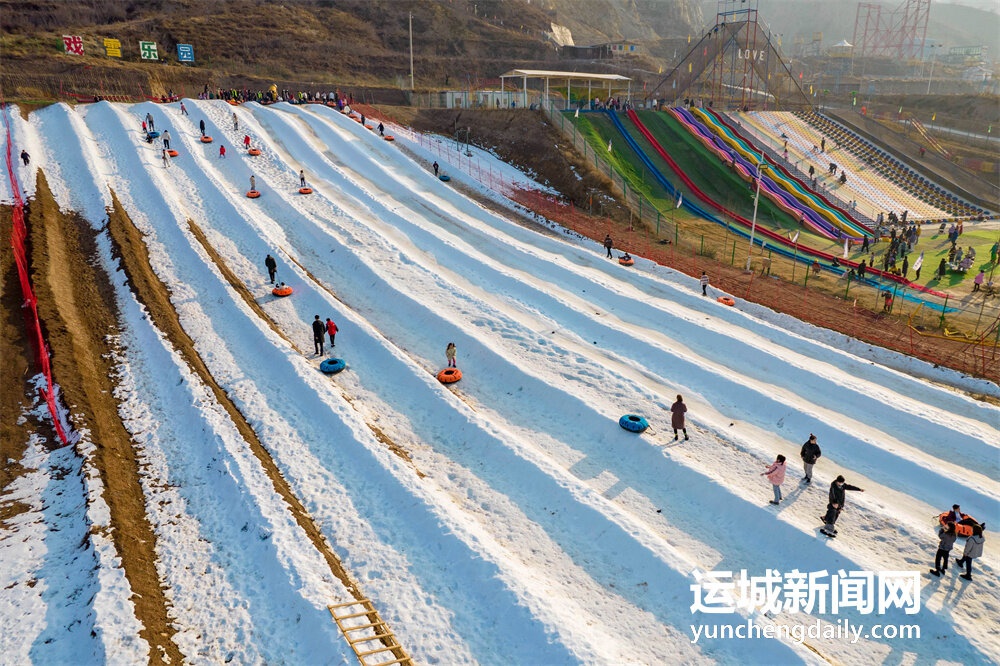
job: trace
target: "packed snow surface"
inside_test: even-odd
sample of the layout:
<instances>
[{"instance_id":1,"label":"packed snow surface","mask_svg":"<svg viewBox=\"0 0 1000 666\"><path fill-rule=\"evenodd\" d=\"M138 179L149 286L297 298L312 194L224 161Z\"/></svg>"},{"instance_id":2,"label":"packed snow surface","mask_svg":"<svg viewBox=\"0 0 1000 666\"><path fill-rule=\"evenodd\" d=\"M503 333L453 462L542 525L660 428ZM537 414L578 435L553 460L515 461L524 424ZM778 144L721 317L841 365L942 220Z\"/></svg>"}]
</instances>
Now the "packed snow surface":
<instances>
[{"instance_id":1,"label":"packed snow surface","mask_svg":"<svg viewBox=\"0 0 1000 666\"><path fill-rule=\"evenodd\" d=\"M984 663L1000 659L998 560L988 528L985 557L975 560L973 581L928 575L937 545L936 515L953 505L1000 526L1000 408L971 394L1000 395L997 388L800 323L738 299L734 308L704 297L694 279L640 258L626 269L590 240L501 213L503 201L489 209L462 193L481 186L444 161L450 183L435 178L428 163L440 157L399 127L392 143L328 106L250 105L235 108L218 101L185 100L189 117L172 104L53 106L13 120L13 149L28 148L33 163L17 173L30 198L40 167L59 203L103 230L112 190L146 239L152 263L201 359L253 428L345 567L417 662L446 664L699 663ZM98 256L112 277L125 327L117 346L119 412L136 443L163 584L180 651L193 663L353 663L355 658L326 608L353 598L302 531L227 413L135 299L102 230ZM89 435L76 448L49 453L33 442L9 498L29 507L0 531L0 662L141 662L147 655L113 546L97 528L108 520L88 457ZM847 603L836 611L748 608L692 611L697 589L716 573L743 570L755 578L776 572L910 572L920 587L918 605L892 604L881 614ZM345 360L346 370L330 377L319 372L310 325L316 314L340 327L332 355ZM850 492L836 539L819 534L829 485L839 473L866 492ZM190 229L197 224L224 265L252 292L270 322L249 308ZM763 472L779 453L789 459L783 502L776 507ZM160 142L146 143L139 124L149 112L180 154L164 165ZM812 484L803 484L799 448L813 432L823 450ZM437 380L449 341L457 345L462 381L446 386ZM711 638L717 624L779 630L779 637ZM834 629L861 626L861 637L780 635L799 625ZM674 438L669 409L679 394L685 399L689 440ZM272 297L263 258L277 258L277 279L295 289L291 298ZM640 436L618 426L622 414L641 414L652 426ZM509 181L526 178L483 152L476 157ZM919 626L919 636L886 637L875 626ZM263 152L254 158L242 149L244 134ZM214 144L201 144L198 123L204 119ZM314 193L298 194L300 169ZM260 198L247 198L252 174Z\"/></svg>"}]
</instances>

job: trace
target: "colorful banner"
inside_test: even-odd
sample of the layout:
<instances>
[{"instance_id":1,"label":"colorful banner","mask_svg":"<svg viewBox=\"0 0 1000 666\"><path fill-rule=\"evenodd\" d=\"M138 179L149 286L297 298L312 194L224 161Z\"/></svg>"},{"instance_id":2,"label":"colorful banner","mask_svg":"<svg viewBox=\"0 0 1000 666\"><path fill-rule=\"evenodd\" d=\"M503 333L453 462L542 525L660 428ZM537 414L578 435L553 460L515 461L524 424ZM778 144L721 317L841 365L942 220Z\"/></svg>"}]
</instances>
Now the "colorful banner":
<instances>
[{"instance_id":1,"label":"colorful banner","mask_svg":"<svg viewBox=\"0 0 1000 666\"><path fill-rule=\"evenodd\" d=\"M178 62L188 62L192 63L195 62L193 46L189 44L178 44L177 47Z\"/></svg>"},{"instance_id":2,"label":"colorful banner","mask_svg":"<svg viewBox=\"0 0 1000 666\"><path fill-rule=\"evenodd\" d=\"M139 41L141 59L146 60L159 60L156 43L148 41Z\"/></svg>"},{"instance_id":3,"label":"colorful banner","mask_svg":"<svg viewBox=\"0 0 1000 666\"><path fill-rule=\"evenodd\" d=\"M107 57L114 57L121 58L122 56L120 40L111 38L105 38L103 42Z\"/></svg>"},{"instance_id":4,"label":"colorful banner","mask_svg":"<svg viewBox=\"0 0 1000 666\"><path fill-rule=\"evenodd\" d=\"M77 35L63 35L62 38L64 49L67 54L84 55L84 50L82 37Z\"/></svg>"}]
</instances>

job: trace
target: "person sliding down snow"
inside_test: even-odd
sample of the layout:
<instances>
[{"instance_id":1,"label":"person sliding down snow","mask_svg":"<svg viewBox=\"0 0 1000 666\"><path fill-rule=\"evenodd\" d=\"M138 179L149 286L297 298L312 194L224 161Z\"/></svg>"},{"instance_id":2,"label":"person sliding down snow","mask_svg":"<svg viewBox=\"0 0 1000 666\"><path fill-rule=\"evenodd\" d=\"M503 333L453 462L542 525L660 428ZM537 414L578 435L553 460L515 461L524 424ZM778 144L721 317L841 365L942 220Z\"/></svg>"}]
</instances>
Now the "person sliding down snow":
<instances>
[{"instance_id":1,"label":"person sliding down snow","mask_svg":"<svg viewBox=\"0 0 1000 666\"><path fill-rule=\"evenodd\" d=\"M628 261L632 259L629 253L625 252L620 258L623 260Z\"/></svg>"}]
</instances>

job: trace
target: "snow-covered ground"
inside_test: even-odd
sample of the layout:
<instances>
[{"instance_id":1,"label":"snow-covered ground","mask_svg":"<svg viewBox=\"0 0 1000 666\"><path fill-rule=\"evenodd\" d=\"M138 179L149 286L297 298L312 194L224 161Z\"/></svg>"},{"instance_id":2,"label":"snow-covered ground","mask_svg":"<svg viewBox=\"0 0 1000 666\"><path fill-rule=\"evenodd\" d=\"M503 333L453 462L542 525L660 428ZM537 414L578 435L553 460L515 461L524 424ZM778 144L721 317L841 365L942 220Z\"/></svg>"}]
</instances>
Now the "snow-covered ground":
<instances>
[{"instance_id":1,"label":"snow-covered ground","mask_svg":"<svg viewBox=\"0 0 1000 666\"><path fill-rule=\"evenodd\" d=\"M240 106L238 132L227 104L187 100L188 118L173 104L54 106L14 120L14 148L28 147L33 163L18 173L30 197L39 165L62 207L79 211L99 230L113 189L148 243L152 265L169 290L182 323L214 377L244 414L337 555L419 663L984 663L1000 659L998 563L990 532L972 581L927 576L938 543L933 516L955 503L987 523L1000 524L1000 410L953 387L1000 396L999 390L743 303L730 308L702 296L695 280L639 258L630 269L606 258L602 247L569 234L543 234L457 193L454 181L478 187L454 167L446 184L400 149L431 158L401 130L392 144L327 106ZM352 598L296 523L224 409L153 324L122 280L114 281L125 325L117 380L124 422L139 444L149 519L157 534L158 562L182 654L194 662L349 663L355 659L325 607ZM17 489L32 508L0 532L0 661L60 662L77 640L85 661L132 661L143 652L119 564L102 541L81 546L85 521L101 521L100 489L79 481L91 474L68 454L30 451L41 460ZM746 570L747 574L869 571L914 572L921 586L919 609L812 611L692 611L696 589L716 572ZM862 638L708 638L720 623L799 631L818 622L822 628L860 627ZM317 314L338 324L336 351L347 371L324 376L312 351L310 322ZM838 473L866 492L850 492L837 539L819 535L829 484ZM191 219L294 347L243 302L190 231ZM168 169L139 132L147 111L180 152ZM760 474L779 453L790 461L782 505L770 506L771 487ZM799 448L811 432L824 450L812 485L801 484ZM673 442L668 409L680 393L688 407L690 441ZM437 381L447 342L456 342L463 380L447 387ZM292 298L273 298L262 261L268 252L278 260L278 279L295 288ZM70 496L45 497L56 466L77 481ZM880 638L874 625L917 625L920 637ZM644 415L652 427L640 436L617 425L623 413ZM105 237L100 257L112 274L118 269ZM263 154L252 158L239 148L246 133ZM412 463L390 452L386 438L410 453ZM315 193L298 194L300 168ZM199 143L201 118L216 143ZM261 198L245 197L252 173ZM525 180L494 161L507 180Z\"/></svg>"}]
</instances>

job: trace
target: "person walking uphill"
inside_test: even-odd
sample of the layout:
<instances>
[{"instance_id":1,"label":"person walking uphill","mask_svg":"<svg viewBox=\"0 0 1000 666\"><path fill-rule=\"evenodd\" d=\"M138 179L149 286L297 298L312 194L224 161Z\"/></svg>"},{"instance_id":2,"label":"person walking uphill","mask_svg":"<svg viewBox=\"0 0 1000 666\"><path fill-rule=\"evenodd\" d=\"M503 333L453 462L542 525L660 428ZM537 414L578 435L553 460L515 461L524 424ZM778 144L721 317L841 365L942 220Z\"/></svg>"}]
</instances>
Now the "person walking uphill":
<instances>
[{"instance_id":1,"label":"person walking uphill","mask_svg":"<svg viewBox=\"0 0 1000 666\"><path fill-rule=\"evenodd\" d=\"M456 363L456 359L457 351L455 343L449 342L446 348L447 367L457 367Z\"/></svg>"},{"instance_id":2,"label":"person walking uphill","mask_svg":"<svg viewBox=\"0 0 1000 666\"><path fill-rule=\"evenodd\" d=\"M201 136L204 137L205 135L206 127L204 119L203 118L200 122L199 127L200 125Z\"/></svg>"},{"instance_id":3,"label":"person walking uphill","mask_svg":"<svg viewBox=\"0 0 1000 666\"><path fill-rule=\"evenodd\" d=\"M710 283L709 277L704 270L700 278L700 283L702 290L703 295L707 296L707 288Z\"/></svg>"},{"instance_id":4,"label":"person walking uphill","mask_svg":"<svg viewBox=\"0 0 1000 666\"><path fill-rule=\"evenodd\" d=\"M761 475L766 476L772 485L775 498L768 503L778 505L782 498L780 485L784 482L786 467L786 456L778 454L776 460Z\"/></svg>"},{"instance_id":5,"label":"person walking uphill","mask_svg":"<svg viewBox=\"0 0 1000 666\"><path fill-rule=\"evenodd\" d=\"M329 318L327 318L325 323L325 327L326 331L330 338L331 347L335 347L335 338L336 334L339 330L335 323Z\"/></svg>"},{"instance_id":6,"label":"person walking uphill","mask_svg":"<svg viewBox=\"0 0 1000 666\"><path fill-rule=\"evenodd\" d=\"M803 481L811 484L813 467L822 454L815 435L811 433L808 440L803 445L800 454L803 461L804 473Z\"/></svg>"},{"instance_id":7,"label":"person walking uphill","mask_svg":"<svg viewBox=\"0 0 1000 666\"><path fill-rule=\"evenodd\" d=\"M612 252L613 246L613 241L609 234L607 234L603 244L606 249L607 253L607 258L613 258Z\"/></svg>"},{"instance_id":8,"label":"person walking uphill","mask_svg":"<svg viewBox=\"0 0 1000 666\"><path fill-rule=\"evenodd\" d=\"M685 440L690 440L686 431L685 420L685 415L687 408L681 395L676 395L676 401L671 407L671 423L674 433L674 441L679 440L678 430L683 432Z\"/></svg>"},{"instance_id":9,"label":"person walking uphill","mask_svg":"<svg viewBox=\"0 0 1000 666\"><path fill-rule=\"evenodd\" d=\"M322 355L324 352L324 336L326 332L326 328L323 321L322 322L318 313L314 318L312 326L314 337L314 351L315 355Z\"/></svg>"},{"instance_id":10,"label":"person walking uphill","mask_svg":"<svg viewBox=\"0 0 1000 666\"><path fill-rule=\"evenodd\" d=\"M983 536L983 528L979 525L973 526L973 534L967 538L964 550L963 555L960 559L956 560L956 566L960 568L964 564L966 568L966 573L960 575L961 578L972 581L972 560L982 556L985 539Z\"/></svg>"},{"instance_id":11,"label":"person walking uphill","mask_svg":"<svg viewBox=\"0 0 1000 666\"><path fill-rule=\"evenodd\" d=\"M941 572L946 571L948 567L949 556L957 537L954 522L950 521L938 532L939 540L939 545L935 557L935 568L930 570L930 573L935 576L940 576Z\"/></svg>"},{"instance_id":12,"label":"person walking uphill","mask_svg":"<svg viewBox=\"0 0 1000 666\"><path fill-rule=\"evenodd\" d=\"M835 525L844 507L846 500L846 490L864 492L863 489L845 483L845 476L839 475L831 484L829 492L829 500L826 515L819 518L824 522L824 527L819 531L828 537L835 537L837 533Z\"/></svg>"},{"instance_id":13,"label":"person walking uphill","mask_svg":"<svg viewBox=\"0 0 1000 666\"><path fill-rule=\"evenodd\" d=\"M265 266L266 266L271 284L275 284L276 268L277 268L275 259L271 254L267 254L265 261Z\"/></svg>"},{"instance_id":14,"label":"person walking uphill","mask_svg":"<svg viewBox=\"0 0 1000 666\"><path fill-rule=\"evenodd\" d=\"M23 149L20 154L20 158L22 159L24 166L28 166L28 165L30 161L30 157L29 153L25 150Z\"/></svg>"}]
</instances>

